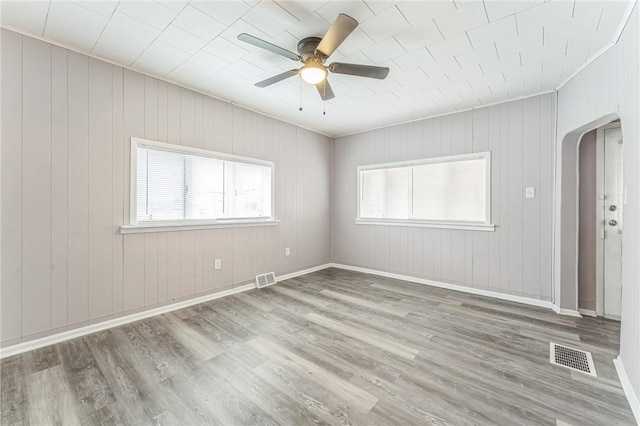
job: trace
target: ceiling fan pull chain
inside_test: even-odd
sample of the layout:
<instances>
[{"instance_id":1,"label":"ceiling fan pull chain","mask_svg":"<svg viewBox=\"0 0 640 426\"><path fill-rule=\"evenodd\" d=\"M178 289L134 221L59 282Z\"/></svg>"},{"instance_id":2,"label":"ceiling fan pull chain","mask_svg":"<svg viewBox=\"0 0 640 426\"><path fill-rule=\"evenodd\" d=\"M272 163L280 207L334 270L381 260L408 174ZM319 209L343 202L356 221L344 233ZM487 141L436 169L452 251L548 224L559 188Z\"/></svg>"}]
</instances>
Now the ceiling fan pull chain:
<instances>
[{"instance_id":1,"label":"ceiling fan pull chain","mask_svg":"<svg viewBox=\"0 0 640 426\"><path fill-rule=\"evenodd\" d=\"M302 100L302 82L301 80L299 84L300 92L300 102L299 111L303 111Z\"/></svg>"},{"instance_id":2,"label":"ceiling fan pull chain","mask_svg":"<svg viewBox=\"0 0 640 426\"><path fill-rule=\"evenodd\" d=\"M325 84L323 86L323 115L326 115L326 91L327 83L325 80Z\"/></svg>"}]
</instances>

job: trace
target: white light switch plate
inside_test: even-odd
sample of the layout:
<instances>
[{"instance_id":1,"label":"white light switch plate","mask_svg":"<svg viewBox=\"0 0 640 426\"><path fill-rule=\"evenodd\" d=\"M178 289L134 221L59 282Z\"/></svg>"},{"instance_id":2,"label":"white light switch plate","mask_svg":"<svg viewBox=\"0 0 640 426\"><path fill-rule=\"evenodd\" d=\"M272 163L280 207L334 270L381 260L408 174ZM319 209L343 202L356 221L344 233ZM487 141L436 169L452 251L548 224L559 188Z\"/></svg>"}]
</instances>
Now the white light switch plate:
<instances>
[{"instance_id":1,"label":"white light switch plate","mask_svg":"<svg viewBox=\"0 0 640 426\"><path fill-rule=\"evenodd\" d=\"M535 187L526 187L525 193L525 197L528 198L535 198Z\"/></svg>"}]
</instances>

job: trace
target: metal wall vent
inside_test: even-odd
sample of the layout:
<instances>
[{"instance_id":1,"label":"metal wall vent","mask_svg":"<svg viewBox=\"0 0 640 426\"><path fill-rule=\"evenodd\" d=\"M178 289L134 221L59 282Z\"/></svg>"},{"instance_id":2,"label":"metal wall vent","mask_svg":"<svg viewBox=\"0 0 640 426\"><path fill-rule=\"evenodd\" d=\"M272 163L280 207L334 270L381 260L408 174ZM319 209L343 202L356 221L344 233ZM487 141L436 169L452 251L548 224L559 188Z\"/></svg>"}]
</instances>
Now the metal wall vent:
<instances>
[{"instance_id":1,"label":"metal wall vent","mask_svg":"<svg viewBox=\"0 0 640 426\"><path fill-rule=\"evenodd\" d=\"M551 364L558 365L576 371L588 374L594 377L597 377L595 367L591 353L581 350L550 342L550 360Z\"/></svg>"},{"instance_id":2,"label":"metal wall vent","mask_svg":"<svg viewBox=\"0 0 640 426\"><path fill-rule=\"evenodd\" d=\"M256 287L258 288L262 288L276 283L276 280L274 272L269 272L269 273L258 275L255 277Z\"/></svg>"}]
</instances>

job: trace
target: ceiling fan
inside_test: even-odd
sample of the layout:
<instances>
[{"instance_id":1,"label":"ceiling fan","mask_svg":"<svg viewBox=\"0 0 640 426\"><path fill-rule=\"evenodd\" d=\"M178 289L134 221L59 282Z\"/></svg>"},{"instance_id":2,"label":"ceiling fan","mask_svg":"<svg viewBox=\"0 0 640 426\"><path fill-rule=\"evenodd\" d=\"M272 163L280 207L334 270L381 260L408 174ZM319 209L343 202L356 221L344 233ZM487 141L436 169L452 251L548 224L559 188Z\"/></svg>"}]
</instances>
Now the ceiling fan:
<instances>
[{"instance_id":1,"label":"ceiling fan","mask_svg":"<svg viewBox=\"0 0 640 426\"><path fill-rule=\"evenodd\" d=\"M237 38L242 41L295 61L299 61L304 64L301 68L289 70L259 82L254 85L263 88L298 74L305 82L315 85L322 99L326 101L335 97L333 92L327 80L328 72L380 79L385 79L389 72L389 68L356 64L335 62L325 67L324 63L328 58L356 28L358 24L356 20L345 14L340 14L322 39L315 37L308 37L300 40L297 46L298 54L243 32Z\"/></svg>"}]
</instances>

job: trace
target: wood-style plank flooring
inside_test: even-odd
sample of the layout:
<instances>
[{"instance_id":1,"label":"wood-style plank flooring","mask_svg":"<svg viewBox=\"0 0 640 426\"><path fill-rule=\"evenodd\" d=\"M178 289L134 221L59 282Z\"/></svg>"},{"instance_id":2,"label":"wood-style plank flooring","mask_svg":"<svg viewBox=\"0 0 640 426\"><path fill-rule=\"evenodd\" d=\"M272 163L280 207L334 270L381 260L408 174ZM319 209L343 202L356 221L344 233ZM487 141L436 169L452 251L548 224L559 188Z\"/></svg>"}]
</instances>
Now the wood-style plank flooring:
<instances>
[{"instance_id":1,"label":"wood-style plank flooring","mask_svg":"<svg viewBox=\"0 0 640 426\"><path fill-rule=\"evenodd\" d=\"M516 424L627 425L635 423L611 362L618 352L619 323L602 319L561 317L546 310L333 268L283 282L268 288L231 296L8 358L1 362L1 424L26 424L220 424L309 425L332 424L391 425L509 425ZM549 340L593 352L598 379L549 364Z\"/></svg>"}]
</instances>

